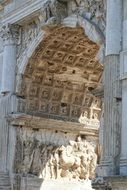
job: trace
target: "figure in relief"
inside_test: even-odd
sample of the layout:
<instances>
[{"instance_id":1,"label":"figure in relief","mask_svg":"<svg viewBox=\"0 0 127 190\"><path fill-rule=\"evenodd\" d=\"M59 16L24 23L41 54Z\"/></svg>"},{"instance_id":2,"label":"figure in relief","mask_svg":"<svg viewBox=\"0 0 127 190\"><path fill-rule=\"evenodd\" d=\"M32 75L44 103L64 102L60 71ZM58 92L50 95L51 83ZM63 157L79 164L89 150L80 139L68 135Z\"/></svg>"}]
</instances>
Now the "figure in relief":
<instances>
[{"instance_id":1,"label":"figure in relief","mask_svg":"<svg viewBox=\"0 0 127 190\"><path fill-rule=\"evenodd\" d=\"M88 124L89 122L88 115L88 111L86 110L82 112L79 118L79 122L82 124Z\"/></svg>"},{"instance_id":2,"label":"figure in relief","mask_svg":"<svg viewBox=\"0 0 127 190\"><path fill-rule=\"evenodd\" d=\"M26 174L31 175L40 176L44 179L56 179L60 178L77 179L84 179L93 178L96 166L97 160L97 156L95 152L95 147L91 144L85 140L83 140L79 135L75 141L70 141L68 145L66 146L61 146L45 145L43 144L39 141L35 139L34 138L29 141L26 140L23 144L24 144L23 149L23 154L24 154L22 163L23 164L19 165L18 171L23 174L28 175Z\"/></svg>"}]
</instances>

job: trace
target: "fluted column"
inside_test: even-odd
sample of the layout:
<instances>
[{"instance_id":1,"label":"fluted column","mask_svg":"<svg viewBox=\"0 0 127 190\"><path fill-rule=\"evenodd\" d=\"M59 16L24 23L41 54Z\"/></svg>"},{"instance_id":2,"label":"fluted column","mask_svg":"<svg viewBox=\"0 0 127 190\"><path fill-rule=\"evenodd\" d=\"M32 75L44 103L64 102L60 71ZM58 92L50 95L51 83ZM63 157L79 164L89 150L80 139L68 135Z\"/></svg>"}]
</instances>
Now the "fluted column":
<instances>
[{"instance_id":1,"label":"fluted column","mask_svg":"<svg viewBox=\"0 0 127 190\"><path fill-rule=\"evenodd\" d=\"M120 174L123 175L127 175L127 8L126 10L127 5L127 1L125 0L123 0L123 51L121 53L121 72L122 90L122 120L121 137L121 151L120 168Z\"/></svg>"},{"instance_id":2,"label":"fluted column","mask_svg":"<svg viewBox=\"0 0 127 190\"><path fill-rule=\"evenodd\" d=\"M17 108L17 99L15 95L13 95L15 90L15 72L17 56L16 49L16 45L18 37L18 28L20 28L16 25L8 25L2 27L2 29L0 32L0 34L3 39L4 45L3 60L2 79L2 87L1 92L4 94L0 96L0 173L4 173L8 172L8 162L9 144L9 125L6 119L6 118L8 114L16 112Z\"/></svg>"},{"instance_id":3,"label":"fluted column","mask_svg":"<svg viewBox=\"0 0 127 190\"><path fill-rule=\"evenodd\" d=\"M104 67L104 120L103 141L103 157L101 161L101 163L99 167L99 175L105 176L118 174L119 172L120 147L120 124L121 118L120 120L121 99L120 84L119 80L120 60L119 54L121 50L121 39L122 17L122 0L107 0L107 17L106 24L107 22L106 29L106 53Z\"/></svg>"},{"instance_id":4,"label":"fluted column","mask_svg":"<svg viewBox=\"0 0 127 190\"><path fill-rule=\"evenodd\" d=\"M107 0L107 9L106 26L106 55L119 55L121 48L121 37L122 21L122 0Z\"/></svg>"},{"instance_id":5,"label":"fluted column","mask_svg":"<svg viewBox=\"0 0 127 190\"><path fill-rule=\"evenodd\" d=\"M120 134L121 118L120 114L121 110L121 91L119 77L119 70L120 62L119 55L110 55L105 57L105 72L104 99L104 126L103 141L104 139L103 146L104 144L103 151L103 158L102 163L104 171L104 175L114 175L119 173L119 169L120 149Z\"/></svg>"},{"instance_id":6,"label":"fluted column","mask_svg":"<svg viewBox=\"0 0 127 190\"><path fill-rule=\"evenodd\" d=\"M3 39L4 44L3 61L2 78L2 82L1 91L2 93L6 93L10 92L13 93L15 89L15 77L16 59L16 45L18 38L18 32L19 26L17 25L12 25L8 24L8 25L2 27L0 34Z\"/></svg>"},{"instance_id":7,"label":"fluted column","mask_svg":"<svg viewBox=\"0 0 127 190\"><path fill-rule=\"evenodd\" d=\"M0 173L3 173L8 172L9 165L8 167L8 165L9 161L8 163L9 157L8 159L9 149L9 127L8 123L6 119L7 115L11 113L15 113L17 110L18 104L16 96L11 94L7 94L9 95L4 96L1 98L0 99Z\"/></svg>"}]
</instances>

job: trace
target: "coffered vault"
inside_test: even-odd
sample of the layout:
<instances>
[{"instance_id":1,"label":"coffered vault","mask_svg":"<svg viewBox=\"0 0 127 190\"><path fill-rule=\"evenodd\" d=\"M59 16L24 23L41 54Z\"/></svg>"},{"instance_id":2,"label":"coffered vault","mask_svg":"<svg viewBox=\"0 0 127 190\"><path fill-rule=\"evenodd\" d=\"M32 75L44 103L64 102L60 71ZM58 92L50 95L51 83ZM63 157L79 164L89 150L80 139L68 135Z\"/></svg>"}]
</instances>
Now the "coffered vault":
<instances>
[{"instance_id":1,"label":"coffered vault","mask_svg":"<svg viewBox=\"0 0 127 190\"><path fill-rule=\"evenodd\" d=\"M35 153L38 147L42 153L41 145L47 144L48 148L52 142L54 148L54 142L58 149L62 145L66 146L72 140L77 143L77 136L81 137L81 144L86 140L93 143L95 151L98 140L98 130L101 108L101 101L92 94L92 90L96 89L101 83L101 77L103 69L96 56L99 50L103 49L104 43L102 22L95 12L100 12L102 7L97 3L90 12L93 14L77 14L78 10L84 10L86 4L79 2L79 7L72 1L68 1L64 4L59 1L39 1L30 2L31 8L28 6L17 9L16 15L5 17L2 21L1 38L2 36L4 44L3 53L3 66L1 91L3 95L0 101L0 107L3 107L0 111L1 130L0 137L0 150L2 157L0 157L0 171L7 173L6 176L12 180L12 186L15 186L15 180L18 185L17 190L19 189L24 175L19 168L23 166L23 168L27 168L28 163L34 163L34 157L37 164L33 164L32 174L35 174L34 169L40 170L40 166ZM28 143L34 144L32 153ZM29 176L31 169L30 165L28 172L24 174ZM45 157L38 158L44 163ZM20 182L18 182L18 177L21 177ZM78 120L84 124L79 124ZM19 176L16 175L19 170ZM34 145L35 140L38 141ZM17 177L13 180L13 176ZM52 150L50 155L53 155ZM43 183L41 178L40 183ZM90 18L85 18L90 16ZM21 138L26 136L26 138ZM29 154L29 149L31 153Z\"/></svg>"},{"instance_id":2,"label":"coffered vault","mask_svg":"<svg viewBox=\"0 0 127 190\"><path fill-rule=\"evenodd\" d=\"M85 172L88 174L91 167L87 161L93 163L92 171L95 170L97 158L95 154L103 149L101 156L100 163L96 170L99 177L95 180L94 189L103 189L122 190L126 189L127 161L127 137L126 139L127 125L126 109L127 101L127 37L126 33L127 25L127 0L52 0L10 0L0 0L0 22L1 26L0 33L0 61L2 73L0 84L1 84L0 109L0 188L5 189L13 189L17 190L22 189L48 189L44 187L40 188L42 184L43 179L55 179L57 184L57 174L59 173L60 179L65 176L71 179L86 179ZM68 145L70 147L72 160L79 160L80 163L75 171L75 163L70 166L69 173L67 167L63 168L62 161L64 155L67 159L68 149ZM98 147L98 129L101 111L101 95L103 95L103 106L104 117L102 116ZM84 153L89 151L92 143L93 145L92 152L94 153L92 158L85 160ZM103 82L104 91L97 91ZM104 65L104 77L102 77L103 70L102 61ZM42 174L42 178L38 178L40 173ZM73 145L77 146L76 150ZM103 180L99 179L104 176ZM89 169L85 166L90 166Z\"/></svg>"},{"instance_id":3,"label":"coffered vault","mask_svg":"<svg viewBox=\"0 0 127 190\"><path fill-rule=\"evenodd\" d=\"M77 122L79 118L80 123L83 123L87 125L98 126L100 117L101 107L101 100L92 94L92 90L94 90L101 85L101 81L103 69L103 66L99 62L96 57L96 56L100 47L90 40L88 38L84 33L83 29L79 27L75 28L71 28L62 26L50 28L47 32L45 36L41 43L40 43L33 54L29 60L22 78L21 88L17 94L21 97L19 105L19 111L24 113L37 115L50 118L57 119L67 120Z\"/></svg>"}]
</instances>

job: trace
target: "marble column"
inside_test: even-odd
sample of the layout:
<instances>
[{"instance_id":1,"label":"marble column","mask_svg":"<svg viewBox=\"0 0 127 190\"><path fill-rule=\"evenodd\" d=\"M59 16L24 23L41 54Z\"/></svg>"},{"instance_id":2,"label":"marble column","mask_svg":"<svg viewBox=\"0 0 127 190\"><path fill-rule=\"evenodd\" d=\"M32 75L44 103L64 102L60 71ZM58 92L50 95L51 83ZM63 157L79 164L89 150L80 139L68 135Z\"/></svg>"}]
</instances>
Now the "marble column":
<instances>
[{"instance_id":1,"label":"marble column","mask_svg":"<svg viewBox=\"0 0 127 190\"><path fill-rule=\"evenodd\" d=\"M0 173L7 173L8 171L8 163L9 143L9 125L6 119L7 115L11 113L15 113L17 110L17 99L15 95L14 96L15 86L15 77L16 71L15 73L17 55L16 54L16 45L18 37L18 28L20 28L16 25L7 25L1 28L3 29L0 32L0 34L3 39L4 44L3 59L2 79L2 89L1 91L3 95L0 96Z\"/></svg>"},{"instance_id":2,"label":"marble column","mask_svg":"<svg viewBox=\"0 0 127 190\"><path fill-rule=\"evenodd\" d=\"M107 0L107 8L106 25L106 56L111 55L119 55L121 48L121 37L122 21L122 0Z\"/></svg>"},{"instance_id":3,"label":"marble column","mask_svg":"<svg viewBox=\"0 0 127 190\"><path fill-rule=\"evenodd\" d=\"M106 53L104 67L104 120L103 141L103 159L102 157L101 163L99 167L99 175L104 176L114 175L119 173L119 168L120 146L120 124L121 118L120 120L121 99L121 95L119 77L120 63L120 59L119 54L121 50L121 42L122 10L122 0L108 0L107 3L107 17L106 24L107 22L106 29Z\"/></svg>"},{"instance_id":4,"label":"marble column","mask_svg":"<svg viewBox=\"0 0 127 190\"><path fill-rule=\"evenodd\" d=\"M127 175L127 8L126 10L127 5L127 1L125 0L123 0L123 51L121 53L121 72L122 90L122 120L121 137L121 151L120 168L120 174L123 175Z\"/></svg>"},{"instance_id":5,"label":"marble column","mask_svg":"<svg viewBox=\"0 0 127 190\"><path fill-rule=\"evenodd\" d=\"M16 58L17 55L16 50L16 45L18 38L18 32L19 26L17 25L12 25L8 24L8 25L2 27L2 29L0 33L2 38L3 38L4 45L3 58L3 62L2 77L2 81L1 92L5 94L5 93L9 93L9 92L13 93L15 89L15 78Z\"/></svg>"}]
</instances>

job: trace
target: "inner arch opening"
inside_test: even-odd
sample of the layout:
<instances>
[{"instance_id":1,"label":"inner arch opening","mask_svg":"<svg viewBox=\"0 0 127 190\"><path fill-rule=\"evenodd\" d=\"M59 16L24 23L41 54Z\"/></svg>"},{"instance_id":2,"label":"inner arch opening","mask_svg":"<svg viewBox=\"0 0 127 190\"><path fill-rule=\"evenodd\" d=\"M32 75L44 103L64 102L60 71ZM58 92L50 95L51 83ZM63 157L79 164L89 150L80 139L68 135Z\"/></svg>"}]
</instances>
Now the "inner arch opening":
<instances>
[{"instance_id":1,"label":"inner arch opening","mask_svg":"<svg viewBox=\"0 0 127 190\"><path fill-rule=\"evenodd\" d=\"M96 57L99 49L99 46L90 40L88 38L84 33L84 31L81 27L73 28L65 27L61 26L52 28L39 45L36 49L34 53L27 64L25 72L23 76L22 85L21 89L20 96L23 97L19 107L20 112L39 116L49 118L56 119L65 120L73 122L79 122L87 125L88 126L99 126L100 115L101 111L101 100L93 95L91 92L101 85L101 81L103 70L103 66L99 62Z\"/></svg>"}]
</instances>

